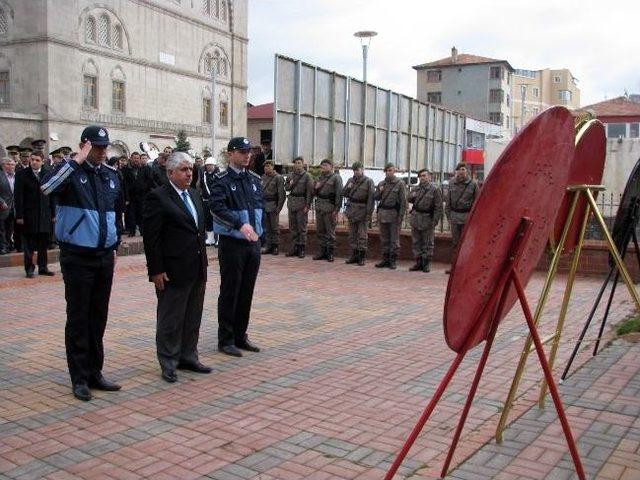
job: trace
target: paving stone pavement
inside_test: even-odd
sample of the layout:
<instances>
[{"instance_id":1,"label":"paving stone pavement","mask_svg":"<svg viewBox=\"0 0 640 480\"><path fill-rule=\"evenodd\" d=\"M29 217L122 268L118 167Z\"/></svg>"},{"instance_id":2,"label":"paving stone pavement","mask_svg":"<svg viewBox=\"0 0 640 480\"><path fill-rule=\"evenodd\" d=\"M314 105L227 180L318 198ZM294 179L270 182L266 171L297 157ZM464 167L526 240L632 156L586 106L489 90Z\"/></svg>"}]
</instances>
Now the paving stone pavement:
<instances>
[{"instance_id":1,"label":"paving stone pavement","mask_svg":"<svg viewBox=\"0 0 640 480\"><path fill-rule=\"evenodd\" d=\"M119 258L105 342L106 348L105 376L123 384L120 393L97 392L90 403L77 402L71 395L64 353L64 298L61 277L25 279L20 268L0 268L0 478L20 479L139 479L381 479L455 356L444 343L441 321L447 278L441 263L429 274L406 271L410 264L402 261L398 271L344 265L340 259L333 264L273 256L263 257L250 328L251 337L264 351L237 359L216 353L216 303L219 279L213 251L200 342L201 361L214 369L210 376L180 371L178 384L162 382L154 351L155 296L146 276L143 256ZM491 440L527 331L520 310L514 309L499 328L490 359L453 461L450 479L557 479L574 478L572 463L551 402L543 411L534 406L541 372L531 356L502 446ZM640 344L617 340L592 360L588 351L581 351L572 375L560 388L589 478L640 479ZM482 349L477 347L468 355L399 472L396 479L437 479ZM581 277L576 285L555 371L560 374L602 280ZM561 280L555 284L540 330L550 333L558 314L564 286ZM624 289L617 290L610 326L623 319L634 310ZM536 273L527 290L533 306L536 302L544 277Z\"/></svg>"}]
</instances>

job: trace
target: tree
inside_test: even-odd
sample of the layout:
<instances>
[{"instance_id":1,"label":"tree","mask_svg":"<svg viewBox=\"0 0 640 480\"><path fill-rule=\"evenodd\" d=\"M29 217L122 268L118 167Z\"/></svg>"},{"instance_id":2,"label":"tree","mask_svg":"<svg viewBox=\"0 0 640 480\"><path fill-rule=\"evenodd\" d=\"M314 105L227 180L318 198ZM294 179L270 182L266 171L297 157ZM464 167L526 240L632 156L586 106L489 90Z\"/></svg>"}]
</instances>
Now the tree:
<instances>
[{"instance_id":1,"label":"tree","mask_svg":"<svg viewBox=\"0 0 640 480\"><path fill-rule=\"evenodd\" d=\"M176 150L182 152L188 152L190 149L190 143L187 138L186 132L184 130L180 130L177 132L176 139Z\"/></svg>"}]
</instances>

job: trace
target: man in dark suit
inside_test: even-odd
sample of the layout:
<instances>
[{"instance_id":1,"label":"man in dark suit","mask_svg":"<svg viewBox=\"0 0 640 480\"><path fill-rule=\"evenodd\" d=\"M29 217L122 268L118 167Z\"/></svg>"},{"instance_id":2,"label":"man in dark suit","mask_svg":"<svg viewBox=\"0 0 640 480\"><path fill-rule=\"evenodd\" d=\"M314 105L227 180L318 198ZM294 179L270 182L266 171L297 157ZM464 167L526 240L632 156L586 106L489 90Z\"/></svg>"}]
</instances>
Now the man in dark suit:
<instances>
[{"instance_id":1,"label":"man in dark suit","mask_svg":"<svg viewBox=\"0 0 640 480\"><path fill-rule=\"evenodd\" d=\"M193 176L193 162L190 156L183 152L175 152L170 155L166 165L168 182L151 191L145 198L143 213L143 239L149 277L155 286L158 300L156 343L162 378L171 384L177 380L176 368L200 373L210 373L212 369L199 362L197 346L202 315L207 273L207 261L205 241L205 218L200 194L189 186Z\"/></svg>"},{"instance_id":2,"label":"man in dark suit","mask_svg":"<svg viewBox=\"0 0 640 480\"><path fill-rule=\"evenodd\" d=\"M27 278L33 278L35 270L33 262L33 254L37 251L38 274L50 276L55 274L48 269L47 247L53 228L53 221L55 217L54 209L49 197L43 194L40 189L40 182L46 172L43 166L43 159L40 153L32 152L30 162L30 167L22 169L16 175L14 195L15 199L16 223L23 227L23 234L24 264Z\"/></svg>"},{"instance_id":3,"label":"man in dark suit","mask_svg":"<svg viewBox=\"0 0 640 480\"><path fill-rule=\"evenodd\" d=\"M13 247L11 238L13 233L14 209L15 162L12 158L6 157L0 160L0 255L7 254Z\"/></svg>"}]
</instances>

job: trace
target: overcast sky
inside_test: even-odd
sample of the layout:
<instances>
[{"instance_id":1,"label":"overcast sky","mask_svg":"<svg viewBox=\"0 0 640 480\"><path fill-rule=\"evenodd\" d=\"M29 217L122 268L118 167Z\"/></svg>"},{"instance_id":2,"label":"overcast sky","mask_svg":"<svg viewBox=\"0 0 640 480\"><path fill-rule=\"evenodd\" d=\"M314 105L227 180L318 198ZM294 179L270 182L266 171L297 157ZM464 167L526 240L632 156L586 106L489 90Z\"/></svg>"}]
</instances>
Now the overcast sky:
<instances>
[{"instance_id":1,"label":"overcast sky","mask_svg":"<svg viewBox=\"0 0 640 480\"><path fill-rule=\"evenodd\" d=\"M416 75L411 66L449 56L454 44L460 52L507 60L514 67L534 70L545 68L568 68L579 81L582 106L622 95L626 89L630 93L640 93L640 0L526 0L443 1L407 0L249 0L249 52L248 99L253 105L273 101L273 54L279 53L357 78L362 77L362 48L353 33L359 30L374 30L379 33L370 43L368 77L370 83L416 97Z\"/></svg>"}]
</instances>

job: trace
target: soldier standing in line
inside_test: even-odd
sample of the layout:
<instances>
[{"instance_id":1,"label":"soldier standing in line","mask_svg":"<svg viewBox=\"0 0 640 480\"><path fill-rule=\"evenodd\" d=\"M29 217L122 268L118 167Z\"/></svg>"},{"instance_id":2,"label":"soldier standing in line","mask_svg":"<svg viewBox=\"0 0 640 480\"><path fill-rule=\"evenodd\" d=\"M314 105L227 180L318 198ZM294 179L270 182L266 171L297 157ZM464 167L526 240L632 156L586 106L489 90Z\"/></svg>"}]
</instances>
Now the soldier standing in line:
<instances>
[{"instance_id":1,"label":"soldier standing in line","mask_svg":"<svg viewBox=\"0 0 640 480\"><path fill-rule=\"evenodd\" d=\"M385 164L385 179L378 184L375 194L375 199L379 201L377 210L382 256L382 260L374 266L377 268L387 267L391 269L396 269L396 262L400 244L399 240L400 228L407 208L406 189L404 182L395 176L395 166L391 163Z\"/></svg>"},{"instance_id":2,"label":"soldier standing in line","mask_svg":"<svg viewBox=\"0 0 640 480\"><path fill-rule=\"evenodd\" d=\"M407 201L413 205L411 212L410 221L412 237L412 250L416 262L408 271L418 271L429 272L434 250L435 234L435 228L442 216L443 210L442 192L437 185L431 182L430 171L423 169L418 172L419 184L411 190Z\"/></svg>"},{"instance_id":3,"label":"soldier standing in line","mask_svg":"<svg viewBox=\"0 0 640 480\"><path fill-rule=\"evenodd\" d=\"M261 253L268 254L279 255L279 217L286 198L286 194L284 186L284 178L274 170L274 160L267 160L263 162L264 174L261 179L262 183L265 214L263 218L266 242L266 246Z\"/></svg>"},{"instance_id":4,"label":"soldier standing in line","mask_svg":"<svg viewBox=\"0 0 640 480\"><path fill-rule=\"evenodd\" d=\"M292 250L285 255L288 257L298 256L300 259L305 257L306 251L308 214L313 198L314 183L311 177L304 169L304 161L303 157L298 157L294 159L294 170L286 183L285 188L289 193L287 202L289 223L289 227L291 234L291 238Z\"/></svg>"},{"instance_id":5,"label":"soldier standing in line","mask_svg":"<svg viewBox=\"0 0 640 480\"><path fill-rule=\"evenodd\" d=\"M321 173L314 185L315 196L317 197L316 204L316 230L320 251L317 255L313 257L313 260L321 260L325 259L329 262L333 262L336 237L335 232L338 214L341 208L342 202L342 180L339 174L333 171L333 163L330 159L325 159L320 162Z\"/></svg>"},{"instance_id":6,"label":"soldier standing in line","mask_svg":"<svg viewBox=\"0 0 640 480\"><path fill-rule=\"evenodd\" d=\"M349 240L352 251L351 256L344 262L347 264L357 264L362 267L365 263L365 258L368 241L368 225L371 220L374 207L374 202L375 188L373 180L364 175L364 170L361 162L354 162L352 166L354 174L352 178L348 180L343 190L343 195L347 201L345 210L345 214L348 220L349 226Z\"/></svg>"},{"instance_id":7,"label":"soldier standing in line","mask_svg":"<svg viewBox=\"0 0 640 480\"><path fill-rule=\"evenodd\" d=\"M446 199L446 214L449 220L451 226L453 249L457 249L461 234L472 206L478 194L478 188L477 183L470 178L466 163L460 163L456 166L454 179L450 182Z\"/></svg>"}]
</instances>

